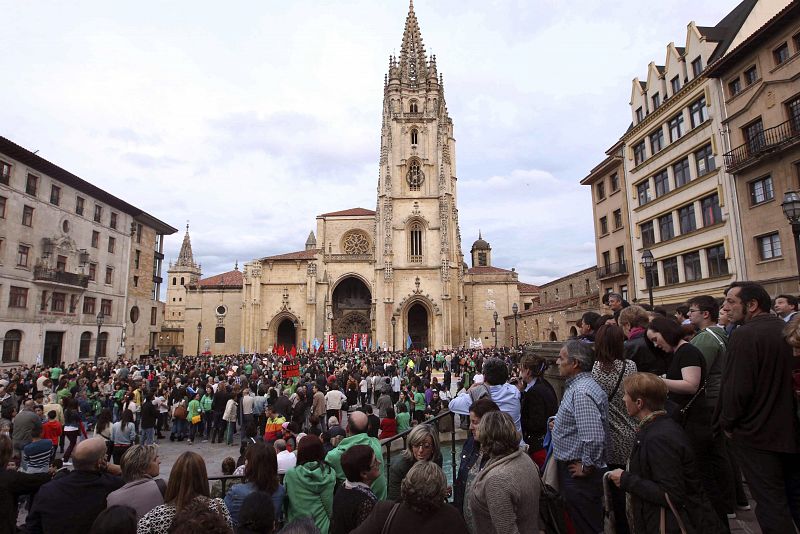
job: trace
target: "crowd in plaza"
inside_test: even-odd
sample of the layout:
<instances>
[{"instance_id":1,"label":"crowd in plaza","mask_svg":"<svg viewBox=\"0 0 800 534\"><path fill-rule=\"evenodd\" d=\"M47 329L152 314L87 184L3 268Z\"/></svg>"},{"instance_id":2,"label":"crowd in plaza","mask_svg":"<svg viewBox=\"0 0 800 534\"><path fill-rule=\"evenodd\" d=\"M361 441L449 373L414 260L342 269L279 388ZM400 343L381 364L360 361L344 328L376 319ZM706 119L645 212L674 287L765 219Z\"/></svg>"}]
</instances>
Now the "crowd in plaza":
<instances>
[{"instance_id":1,"label":"crowd in plaza","mask_svg":"<svg viewBox=\"0 0 800 534\"><path fill-rule=\"evenodd\" d=\"M444 533L611 532L729 532L729 519L750 506L748 488L763 533L788 533L800 524L800 437L793 347L800 352L800 318L795 297L783 294L774 301L755 283L733 284L723 296L695 296L675 313L625 302L620 295L609 294L607 315L587 311L581 319L579 336L564 343L555 362L533 347L429 351L269 354L214 356L155 357L148 360L16 367L0 373L0 533L160 533L175 532L398 533L416 527ZM450 434L456 424L467 430L460 454L454 486L446 481L440 435ZM209 481L207 461L192 446L202 440L231 452L220 467L229 479ZM166 479L161 478L158 443L168 440L185 446ZM395 438L405 445L387 461L382 443ZM561 399L545 374L563 380Z\"/></svg>"}]
</instances>

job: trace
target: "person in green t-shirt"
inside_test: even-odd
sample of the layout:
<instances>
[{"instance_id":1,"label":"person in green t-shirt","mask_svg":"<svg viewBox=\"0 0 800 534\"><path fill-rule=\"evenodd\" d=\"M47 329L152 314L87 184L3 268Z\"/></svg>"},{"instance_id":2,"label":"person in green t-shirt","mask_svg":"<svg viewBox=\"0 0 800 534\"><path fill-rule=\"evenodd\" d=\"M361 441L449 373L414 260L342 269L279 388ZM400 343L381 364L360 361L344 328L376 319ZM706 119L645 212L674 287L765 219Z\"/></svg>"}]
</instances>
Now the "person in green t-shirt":
<instances>
[{"instance_id":1,"label":"person in green t-shirt","mask_svg":"<svg viewBox=\"0 0 800 534\"><path fill-rule=\"evenodd\" d=\"M414 419L421 423L424 421L424 413L426 406L425 395L420 390L422 386L414 385L413 388L414 417Z\"/></svg>"},{"instance_id":2,"label":"person in green t-shirt","mask_svg":"<svg viewBox=\"0 0 800 534\"><path fill-rule=\"evenodd\" d=\"M410 414L408 413L408 409L405 403L398 403L396 407L397 411L395 419L397 424L397 432L398 434L407 430L410 428Z\"/></svg>"},{"instance_id":3,"label":"person in green t-shirt","mask_svg":"<svg viewBox=\"0 0 800 534\"><path fill-rule=\"evenodd\" d=\"M200 401L200 392L197 392L187 406L187 420L190 424L190 436L186 441L193 444L195 437L199 431L202 438L202 414L201 416L202 409Z\"/></svg>"},{"instance_id":4,"label":"person in green t-shirt","mask_svg":"<svg viewBox=\"0 0 800 534\"><path fill-rule=\"evenodd\" d=\"M50 369L50 378L56 383L63 371L58 365L56 365Z\"/></svg>"}]
</instances>

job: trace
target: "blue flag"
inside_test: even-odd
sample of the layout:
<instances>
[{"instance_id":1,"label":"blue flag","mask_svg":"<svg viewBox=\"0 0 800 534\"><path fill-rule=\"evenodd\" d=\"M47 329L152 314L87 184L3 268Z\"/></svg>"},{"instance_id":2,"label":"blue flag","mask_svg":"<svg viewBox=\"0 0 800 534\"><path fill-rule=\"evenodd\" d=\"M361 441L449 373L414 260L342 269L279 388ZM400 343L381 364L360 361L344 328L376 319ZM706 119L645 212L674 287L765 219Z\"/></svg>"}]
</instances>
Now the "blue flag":
<instances>
[{"instance_id":1,"label":"blue flag","mask_svg":"<svg viewBox=\"0 0 800 534\"><path fill-rule=\"evenodd\" d=\"M412 347L412 340L409 333L409 335L407 337L406 344L406 348L409 349Z\"/></svg>"},{"instance_id":2,"label":"blue flag","mask_svg":"<svg viewBox=\"0 0 800 534\"><path fill-rule=\"evenodd\" d=\"M303 350L307 350L307 344L305 339L303 339L302 344L302 348Z\"/></svg>"}]
</instances>

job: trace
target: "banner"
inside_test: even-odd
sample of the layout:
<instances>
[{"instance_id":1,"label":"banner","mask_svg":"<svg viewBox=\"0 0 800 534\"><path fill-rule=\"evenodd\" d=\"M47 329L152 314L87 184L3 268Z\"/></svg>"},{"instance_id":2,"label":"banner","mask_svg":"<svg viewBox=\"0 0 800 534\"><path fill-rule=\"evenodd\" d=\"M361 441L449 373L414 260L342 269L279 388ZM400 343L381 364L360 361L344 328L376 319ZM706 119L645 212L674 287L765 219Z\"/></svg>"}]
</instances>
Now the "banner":
<instances>
[{"instance_id":1,"label":"banner","mask_svg":"<svg viewBox=\"0 0 800 534\"><path fill-rule=\"evenodd\" d=\"M282 375L284 378L291 377L300 377L299 370L299 364L284 364L282 367Z\"/></svg>"},{"instance_id":2,"label":"banner","mask_svg":"<svg viewBox=\"0 0 800 534\"><path fill-rule=\"evenodd\" d=\"M326 350L330 352L332 352L336 350L336 336L333 334L329 334L327 337L327 345Z\"/></svg>"},{"instance_id":3,"label":"banner","mask_svg":"<svg viewBox=\"0 0 800 534\"><path fill-rule=\"evenodd\" d=\"M361 345L360 343L361 348L365 350L368 348L369 342L369 334L361 334Z\"/></svg>"},{"instance_id":4,"label":"banner","mask_svg":"<svg viewBox=\"0 0 800 534\"><path fill-rule=\"evenodd\" d=\"M359 334L355 333L353 333L351 339L351 348L354 349L359 346Z\"/></svg>"},{"instance_id":5,"label":"banner","mask_svg":"<svg viewBox=\"0 0 800 534\"><path fill-rule=\"evenodd\" d=\"M353 340L352 338L348 338L346 341L346 343L345 350L348 352L352 352L353 350Z\"/></svg>"}]
</instances>

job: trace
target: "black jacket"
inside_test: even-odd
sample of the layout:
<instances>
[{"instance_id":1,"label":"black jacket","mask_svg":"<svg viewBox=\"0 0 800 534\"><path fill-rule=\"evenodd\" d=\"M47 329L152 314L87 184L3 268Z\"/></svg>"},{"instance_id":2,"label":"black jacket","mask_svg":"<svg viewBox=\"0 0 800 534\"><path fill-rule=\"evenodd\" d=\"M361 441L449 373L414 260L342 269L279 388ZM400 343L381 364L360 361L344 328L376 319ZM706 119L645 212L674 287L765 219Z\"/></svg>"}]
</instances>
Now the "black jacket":
<instances>
[{"instance_id":1,"label":"black jacket","mask_svg":"<svg viewBox=\"0 0 800 534\"><path fill-rule=\"evenodd\" d=\"M151 401L147 400L142 404L141 411L141 428L155 428L156 422L158 415L158 411Z\"/></svg>"},{"instance_id":2,"label":"black jacket","mask_svg":"<svg viewBox=\"0 0 800 534\"><path fill-rule=\"evenodd\" d=\"M0 534L14 534L16 530L17 508L17 496L35 493L40 486L49 481L51 477L48 473L27 474L18 471L2 469L0 473Z\"/></svg>"},{"instance_id":3,"label":"black jacket","mask_svg":"<svg viewBox=\"0 0 800 534\"><path fill-rule=\"evenodd\" d=\"M636 365L639 372L649 372L658 375L665 374L669 366L670 358L656 347L650 343L646 337L644 332L624 342L624 352L625 358L633 361Z\"/></svg>"},{"instance_id":4,"label":"black jacket","mask_svg":"<svg viewBox=\"0 0 800 534\"><path fill-rule=\"evenodd\" d=\"M683 429L669 416L661 415L639 430L629 461L629 470L624 472L621 479L621 488L631 494L631 508L636 532L659 532L661 508L666 509L666 533L680 533L677 522L666 501L665 492L669 496L681 517L688 533L716 534L724 531L704 492L693 450Z\"/></svg>"},{"instance_id":5,"label":"black jacket","mask_svg":"<svg viewBox=\"0 0 800 534\"><path fill-rule=\"evenodd\" d=\"M533 451L542 449L542 442L547 430L547 419L555 415L558 409L558 400L554 389L550 383L543 378L539 378L534 385L523 394L521 402L521 422L523 439Z\"/></svg>"},{"instance_id":6,"label":"black jacket","mask_svg":"<svg viewBox=\"0 0 800 534\"><path fill-rule=\"evenodd\" d=\"M479 457L480 453L480 444L474 440L472 432L468 432L468 436L462 448L461 458L453 491L453 504L457 509L463 513L463 508L467 481L469 472Z\"/></svg>"}]
</instances>

